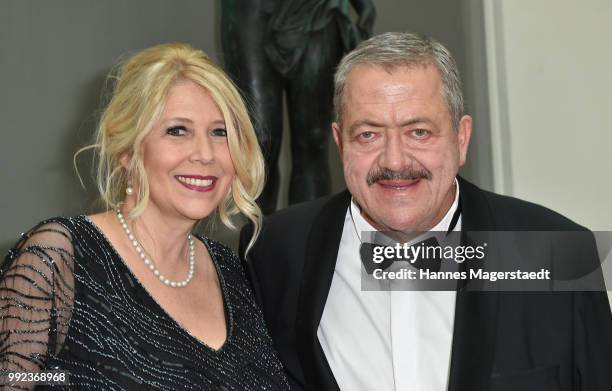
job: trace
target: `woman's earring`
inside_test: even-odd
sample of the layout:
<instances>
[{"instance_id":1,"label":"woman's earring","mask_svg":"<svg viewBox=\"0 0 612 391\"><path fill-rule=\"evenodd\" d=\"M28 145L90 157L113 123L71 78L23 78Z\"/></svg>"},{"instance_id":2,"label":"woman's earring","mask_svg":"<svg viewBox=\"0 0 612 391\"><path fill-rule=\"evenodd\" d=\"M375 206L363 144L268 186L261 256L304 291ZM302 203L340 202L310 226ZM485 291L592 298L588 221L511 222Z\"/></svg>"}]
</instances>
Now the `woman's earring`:
<instances>
[{"instance_id":1,"label":"woman's earring","mask_svg":"<svg viewBox=\"0 0 612 391\"><path fill-rule=\"evenodd\" d=\"M131 182L128 182L127 186L125 190L126 195L132 195L134 191L133 187L131 186Z\"/></svg>"}]
</instances>

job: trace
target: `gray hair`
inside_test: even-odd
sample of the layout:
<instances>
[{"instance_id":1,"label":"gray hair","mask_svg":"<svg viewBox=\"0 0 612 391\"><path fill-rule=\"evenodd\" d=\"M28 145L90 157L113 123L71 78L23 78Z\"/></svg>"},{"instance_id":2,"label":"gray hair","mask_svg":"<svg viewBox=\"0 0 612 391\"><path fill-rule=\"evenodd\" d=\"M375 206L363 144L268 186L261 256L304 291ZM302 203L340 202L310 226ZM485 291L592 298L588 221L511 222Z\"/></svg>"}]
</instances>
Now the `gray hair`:
<instances>
[{"instance_id":1,"label":"gray hair","mask_svg":"<svg viewBox=\"0 0 612 391\"><path fill-rule=\"evenodd\" d=\"M358 65L367 65L380 66L386 69L391 69L401 66L409 66L407 67L433 65L437 67L442 80L442 93L451 115L453 126L457 130L464 109L463 104L463 95L460 77L457 65L449 50L437 41L429 37L413 33L393 32L388 32L373 37L360 43L356 48L343 57L337 68L334 78L334 108L336 121L340 123L343 106L344 92L347 75Z\"/></svg>"}]
</instances>

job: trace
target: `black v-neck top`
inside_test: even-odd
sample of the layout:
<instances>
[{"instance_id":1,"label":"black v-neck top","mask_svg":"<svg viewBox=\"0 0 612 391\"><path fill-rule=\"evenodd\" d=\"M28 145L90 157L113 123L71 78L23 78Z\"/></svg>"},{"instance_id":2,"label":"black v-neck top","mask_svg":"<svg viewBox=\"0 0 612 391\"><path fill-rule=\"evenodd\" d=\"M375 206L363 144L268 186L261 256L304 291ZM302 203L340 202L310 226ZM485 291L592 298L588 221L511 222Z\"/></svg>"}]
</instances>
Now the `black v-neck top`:
<instances>
[{"instance_id":1,"label":"black v-neck top","mask_svg":"<svg viewBox=\"0 0 612 391\"><path fill-rule=\"evenodd\" d=\"M256 305L238 258L229 248L211 239L199 237L206 246L216 267L222 291L227 325L227 340L217 351L188 333L159 305L131 272L104 234L85 215L73 218L55 218L43 221L24 235L6 257L0 275L0 370L35 372L55 369L67 372L71 389L104 390L262 390L290 389L286 377L274 350L260 310Z\"/></svg>"}]
</instances>

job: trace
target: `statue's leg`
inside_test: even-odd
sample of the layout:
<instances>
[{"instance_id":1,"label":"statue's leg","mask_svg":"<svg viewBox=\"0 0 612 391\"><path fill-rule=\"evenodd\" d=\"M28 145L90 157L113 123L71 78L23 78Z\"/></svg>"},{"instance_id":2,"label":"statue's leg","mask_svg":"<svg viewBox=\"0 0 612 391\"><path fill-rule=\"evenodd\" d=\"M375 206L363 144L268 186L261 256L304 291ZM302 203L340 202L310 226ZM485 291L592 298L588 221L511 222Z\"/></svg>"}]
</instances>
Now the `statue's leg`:
<instances>
[{"instance_id":1,"label":"statue's leg","mask_svg":"<svg viewBox=\"0 0 612 391\"><path fill-rule=\"evenodd\" d=\"M248 106L266 162L267 182L263 192L257 201L265 214L271 213L276 209L279 180L278 160L281 145L282 129L282 107L283 79L266 57L263 47L267 21L269 15L262 11L259 1L237 1L227 0L222 2L222 19L221 24L224 61L226 69L242 92Z\"/></svg>"},{"instance_id":2,"label":"statue's leg","mask_svg":"<svg viewBox=\"0 0 612 391\"><path fill-rule=\"evenodd\" d=\"M327 147L331 132L331 123L333 119L333 72L342 55L342 46L336 24L332 22L327 28L312 35L302 60L299 71L292 75L287 95L291 131L292 171L290 185L289 200L290 204L317 198L331 192L331 182L329 168Z\"/></svg>"}]
</instances>

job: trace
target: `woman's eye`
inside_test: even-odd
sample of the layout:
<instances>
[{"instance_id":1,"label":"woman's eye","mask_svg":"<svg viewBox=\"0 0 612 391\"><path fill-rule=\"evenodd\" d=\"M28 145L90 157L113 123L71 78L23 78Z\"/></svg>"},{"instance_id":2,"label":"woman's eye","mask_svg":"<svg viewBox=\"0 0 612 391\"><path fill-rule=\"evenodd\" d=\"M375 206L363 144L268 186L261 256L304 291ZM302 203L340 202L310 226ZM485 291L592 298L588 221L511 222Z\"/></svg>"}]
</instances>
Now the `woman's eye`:
<instances>
[{"instance_id":1,"label":"woman's eye","mask_svg":"<svg viewBox=\"0 0 612 391\"><path fill-rule=\"evenodd\" d=\"M221 137L225 137L227 136L227 132L225 128L216 128L211 131L211 134L214 136Z\"/></svg>"},{"instance_id":2,"label":"woman's eye","mask_svg":"<svg viewBox=\"0 0 612 391\"><path fill-rule=\"evenodd\" d=\"M186 128L183 126L174 126L176 127L171 127L167 129L166 133L172 136L182 136L186 134Z\"/></svg>"}]
</instances>

